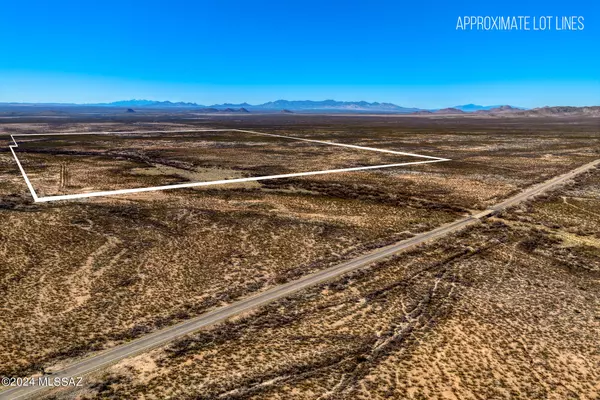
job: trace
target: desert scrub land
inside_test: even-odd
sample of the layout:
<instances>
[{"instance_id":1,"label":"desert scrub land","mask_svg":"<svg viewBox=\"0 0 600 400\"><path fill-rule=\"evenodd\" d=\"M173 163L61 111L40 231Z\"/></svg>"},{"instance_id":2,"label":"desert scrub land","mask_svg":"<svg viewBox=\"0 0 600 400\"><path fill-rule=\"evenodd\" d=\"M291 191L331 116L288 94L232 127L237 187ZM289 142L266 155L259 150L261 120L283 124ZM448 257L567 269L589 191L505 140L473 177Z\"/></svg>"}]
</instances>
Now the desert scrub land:
<instances>
[{"instance_id":1,"label":"desert scrub land","mask_svg":"<svg viewBox=\"0 0 600 400\"><path fill-rule=\"evenodd\" d=\"M57 398L232 399L517 399L596 399L600 394L600 356L598 352L598 334L600 327L600 243L596 233L571 233L571 226L549 226L521 219L521 207L544 211L543 215L535 212L533 218L555 216L554 196L584 198L599 203L600 171L594 170L569 187L505 213L458 234L405 253L383 263L324 284L146 354L129 359L91 377L87 387L75 393L53 393ZM586 237L588 247L582 247L571 235ZM580 214L580 223L584 223L588 215Z\"/></svg>"},{"instance_id":2,"label":"desert scrub land","mask_svg":"<svg viewBox=\"0 0 600 400\"><path fill-rule=\"evenodd\" d=\"M187 132L155 133L151 132L87 135L71 134L67 136L16 136L19 146L16 151L36 191L43 196L146 187L179 183L212 181L225 179L262 176L421 161L428 160L424 158L364 150L237 131L211 131L191 130Z\"/></svg>"},{"instance_id":3,"label":"desert scrub land","mask_svg":"<svg viewBox=\"0 0 600 400\"><path fill-rule=\"evenodd\" d=\"M0 149L0 308L0 375L23 376L56 369L72 361L257 292L456 219L472 210L483 209L532 184L559 174L598 157L597 121L584 121L473 119L251 116L235 119L222 117L194 123L176 121L123 123L102 121L2 124L3 133L126 131L133 142L124 155L110 143L101 155L92 145L65 140L60 154L52 154L48 148L32 148L24 155L41 174L50 174L48 166L62 156L53 173L36 182L49 182L48 193L60 193L115 184L197 181L198 174L237 176L268 172L280 156L265 154L266 159L245 157L236 166L234 152L216 164L194 154L189 137L184 152L165 145L180 133L151 140L141 131L207 128L242 128L452 158L452 162L199 189L180 190L34 205L9 151ZM523 278L542 285L552 276L572 282L553 255L570 251L579 264L595 265L595 249L553 243L570 230L543 226L546 216L531 226L514 212L458 238L436 243L349 278L310 291L204 333L192 341L190 351L181 343L140 358L145 363L99 375L96 386L86 388L88 397L168 397L276 397L291 393L306 399L325 394L332 398L379 396L381 383L364 371L374 371L390 353L402 358L415 352L414 343L426 342L453 320L460 326L460 306L470 318L478 318L478 307L489 308L486 318L495 323L496 296L516 289ZM430 396L451 371L470 371L459 349L448 347L460 360L425 388L403 380L404 372L376 373L394 387L385 390L395 396ZM520 307L530 297L539 301L548 325L588 344L549 313L555 292L542 286L531 286L538 296L512 295L504 307ZM511 254L522 250L531 257L522 270L526 277L503 272ZM498 291L470 293L468 288L481 288L476 278L500 280ZM176 372L185 370L196 383L184 387ZM340 164L342 160L317 157L308 151L306 160ZM594 278L585 285L587 296L596 296ZM589 368L591 356L577 347L577 354ZM83 176L101 157L100 170ZM501 351L494 347L484 341L483 353ZM494 337L507 326L499 318ZM592 372L573 387L597 378ZM530 244L532 235L539 239L546 247ZM374 347L382 357L370 363ZM569 204L583 205L582 199L567 199ZM148 149L154 141L161 142L160 149ZM140 365L151 373L138 376ZM589 325L579 324L582 332L589 332ZM521 321L535 331L537 324ZM517 359L515 377L522 373ZM198 365L195 358L213 361ZM435 365L422 361L424 370ZM526 390L515 383L511 390ZM577 305L587 319L588 310ZM425 348L423 358L435 350ZM208 354L202 336L207 334ZM174 358L161 351L181 354ZM472 302L460 303L469 294ZM484 388L494 380L481 381Z\"/></svg>"},{"instance_id":4,"label":"desert scrub land","mask_svg":"<svg viewBox=\"0 0 600 400\"><path fill-rule=\"evenodd\" d=\"M350 194L333 196L296 189L272 189L256 184L197 190L180 190L82 201L39 204L32 203L10 153L0 153L0 176L4 184L0 189L0 223L4 228L0 234L0 301L3 317L0 323L0 375L23 376L58 367L68 361L131 339L275 285L339 262L369 250L433 228L456 218L464 211L443 204L435 205L421 201L402 202L397 199L359 198ZM100 184L117 175L129 177L123 183L133 183L131 174L120 174L124 163L133 170L154 168L153 160L116 160L72 149L70 154L26 153L26 159L52 160L63 157L71 166L68 172L58 170L56 183L77 182L78 172L99 161L102 169L88 175ZM154 174L141 175L147 185L159 178L185 179L185 169L175 163Z\"/></svg>"}]
</instances>

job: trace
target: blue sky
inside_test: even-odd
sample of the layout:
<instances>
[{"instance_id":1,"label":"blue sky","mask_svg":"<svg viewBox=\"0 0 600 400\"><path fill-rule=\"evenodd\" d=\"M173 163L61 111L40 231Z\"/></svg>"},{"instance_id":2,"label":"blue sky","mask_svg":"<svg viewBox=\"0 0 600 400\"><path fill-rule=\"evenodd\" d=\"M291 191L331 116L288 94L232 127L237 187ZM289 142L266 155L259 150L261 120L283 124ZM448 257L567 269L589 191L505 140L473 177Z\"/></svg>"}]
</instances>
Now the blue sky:
<instances>
[{"instance_id":1,"label":"blue sky","mask_svg":"<svg viewBox=\"0 0 600 400\"><path fill-rule=\"evenodd\" d=\"M203 104L234 102L258 103L283 98L288 99L389 101L400 105L433 108L467 103L492 104L510 104L527 107L547 105L600 105L600 2L587 0L549 1L399 1L260 1L171 0L167 1L22 1L3 2L0 12L0 102L103 102L135 98L197 102ZM455 29L458 16L464 15L574 15L585 17L584 31L491 32L459 31Z\"/></svg>"}]
</instances>

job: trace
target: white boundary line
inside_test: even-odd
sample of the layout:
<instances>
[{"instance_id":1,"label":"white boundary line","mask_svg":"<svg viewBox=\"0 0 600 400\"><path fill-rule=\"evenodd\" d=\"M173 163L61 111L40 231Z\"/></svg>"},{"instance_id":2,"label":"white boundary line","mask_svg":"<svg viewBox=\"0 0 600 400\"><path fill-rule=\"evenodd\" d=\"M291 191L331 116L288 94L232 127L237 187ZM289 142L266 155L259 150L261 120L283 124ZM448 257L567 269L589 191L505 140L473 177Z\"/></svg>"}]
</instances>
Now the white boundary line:
<instances>
[{"instance_id":1,"label":"white boundary line","mask_svg":"<svg viewBox=\"0 0 600 400\"><path fill-rule=\"evenodd\" d=\"M38 202L39 198L33 187L22 166L14 150L14 149L19 147L13 136L11 134L11 138L14 143L14 145L9 145L9 148L13 155L22 174L27 185L34 200L34 202Z\"/></svg>"},{"instance_id":2,"label":"white boundary line","mask_svg":"<svg viewBox=\"0 0 600 400\"><path fill-rule=\"evenodd\" d=\"M450 159L389 150L317 140L237 129L215 129L195 130L187 129L185 130L161 131L129 132L125 131L119 132L97 132L63 133L20 134L10 135L14 145L8 145L11 151L35 202L47 202L105 196L119 195L155 191L205 186L265 180L336 173L406 166L411 165L450 161ZM14 150L19 147L15 136L31 137L36 136L66 136L89 135L110 135L144 133L171 133L194 132L217 132L220 131L239 132L297 140L364 150L430 159L426 161L422 161L347 168L295 173L265 176L212 181L188 183L143 188L115 190L67 195L62 195L39 197L36 193Z\"/></svg>"}]
</instances>

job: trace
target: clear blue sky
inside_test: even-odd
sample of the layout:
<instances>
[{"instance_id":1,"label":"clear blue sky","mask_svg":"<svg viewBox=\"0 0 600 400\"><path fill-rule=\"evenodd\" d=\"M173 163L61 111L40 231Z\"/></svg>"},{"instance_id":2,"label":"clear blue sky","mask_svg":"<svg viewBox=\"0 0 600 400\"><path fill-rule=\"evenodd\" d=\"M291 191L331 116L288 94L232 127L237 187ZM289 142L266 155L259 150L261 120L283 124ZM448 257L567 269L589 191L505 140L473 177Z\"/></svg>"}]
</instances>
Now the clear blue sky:
<instances>
[{"instance_id":1,"label":"clear blue sky","mask_svg":"<svg viewBox=\"0 0 600 400\"><path fill-rule=\"evenodd\" d=\"M529 107L548 105L600 105L600 2L591 0L537 1L520 0L488 1L349 1L325 0L291 1L183 0L155 1L101 0L3 1L0 11L0 102L103 102L135 98L197 102L203 104L246 101L256 103L283 98L288 99L389 101L400 105L435 108L467 103L515 105ZM585 19L585 30L574 32L465 32L454 29L459 15L582 15Z\"/></svg>"}]
</instances>

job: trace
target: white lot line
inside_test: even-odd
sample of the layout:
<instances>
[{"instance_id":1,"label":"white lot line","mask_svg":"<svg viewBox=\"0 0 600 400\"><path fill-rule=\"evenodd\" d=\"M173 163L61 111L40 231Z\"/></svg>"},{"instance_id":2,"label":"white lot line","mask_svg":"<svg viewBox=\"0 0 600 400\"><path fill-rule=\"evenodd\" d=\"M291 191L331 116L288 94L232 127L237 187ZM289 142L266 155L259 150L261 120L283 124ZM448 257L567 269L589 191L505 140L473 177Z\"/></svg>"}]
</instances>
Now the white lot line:
<instances>
[{"instance_id":1,"label":"white lot line","mask_svg":"<svg viewBox=\"0 0 600 400\"><path fill-rule=\"evenodd\" d=\"M34 202L38 202L39 198L36 193L33 187L22 166L14 150L14 148L15 148L19 147L13 136L11 134L11 138L14 143L14 145L9 145L10 150L12 153L22 174L27 185L34 200Z\"/></svg>"},{"instance_id":2,"label":"white lot line","mask_svg":"<svg viewBox=\"0 0 600 400\"><path fill-rule=\"evenodd\" d=\"M255 134L259 135L274 136L274 137L287 138L302 141L311 142L330 145L346 147L357 149L365 150L388 153L400 155L404 155L423 158L432 159L440 161L450 161L449 159L445 159L437 157L416 154L376 148L345 144L335 142L331 142L311 139L301 138L275 134L263 133L254 131L246 130L242 130L236 129L235 131Z\"/></svg>"},{"instance_id":3,"label":"white lot line","mask_svg":"<svg viewBox=\"0 0 600 400\"><path fill-rule=\"evenodd\" d=\"M133 132L105 132L59 133L25 134L11 135L14 145L9 146L35 202L47 202L117 195L186 188L235 183L316 175L386 168L398 167L411 165L450 161L449 159L411 153L346 144L317 140L237 129L217 129L195 130L185 129L187 130L157 131ZM105 191L76 194L41 197L37 195L14 150L18 145L14 136L32 137L37 136L67 136L90 135L110 135L127 134L201 132L220 132L218 131L240 132L316 143L385 153L424 158L429 160L423 161L346 168L274 175L258 177L241 178L160 186L143 188L127 189Z\"/></svg>"}]
</instances>

